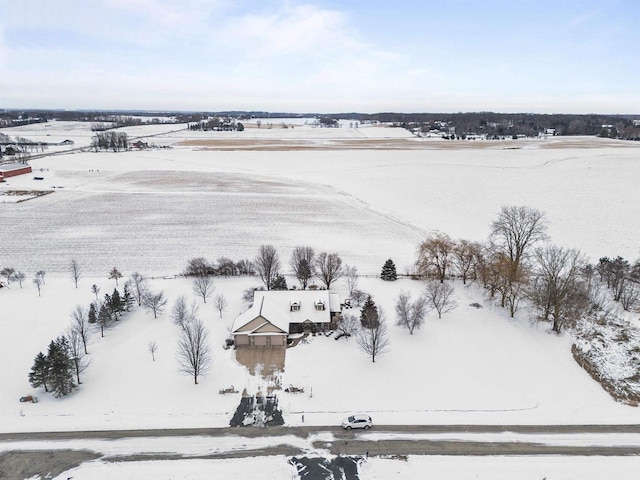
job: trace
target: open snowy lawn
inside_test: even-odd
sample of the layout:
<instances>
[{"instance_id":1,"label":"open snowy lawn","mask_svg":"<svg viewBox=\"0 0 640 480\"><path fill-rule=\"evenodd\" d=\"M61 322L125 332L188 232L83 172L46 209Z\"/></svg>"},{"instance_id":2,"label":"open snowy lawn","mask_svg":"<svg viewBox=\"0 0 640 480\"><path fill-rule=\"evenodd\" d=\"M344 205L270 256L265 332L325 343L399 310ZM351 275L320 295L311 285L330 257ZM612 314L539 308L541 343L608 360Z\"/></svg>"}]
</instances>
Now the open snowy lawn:
<instances>
[{"instance_id":1,"label":"open snowy lawn","mask_svg":"<svg viewBox=\"0 0 640 480\"><path fill-rule=\"evenodd\" d=\"M245 369L236 363L232 350L224 350L222 346L233 318L241 311L240 296L244 282L232 279L220 282L215 292L228 298L229 306L221 319L211 300L206 304L199 300L199 316L209 329L213 360L211 375L200 379L199 385L194 385L193 378L180 374L175 356L179 328L170 323L170 309L178 295L185 294L190 302L192 298L191 282L184 279L150 281L152 291L164 290L169 298L168 309L156 319L140 308L124 316L101 338L98 329L94 332L89 349L90 366L81 378L83 384L79 390L64 400L58 400L43 391L34 391L28 386L27 377L34 355L40 351L45 352L50 341L63 333L70 323L69 313L77 304L87 306L95 298L90 291L92 283L101 289L100 296L113 292L115 282L100 278L81 279L77 291L69 278L47 277L40 298L32 285L1 290L2 316L0 331L2 340L1 361L3 366L0 375L5 382L0 401L3 431L33 430L129 428L141 427L227 425L239 401L239 395L219 395L218 390L234 385L241 389L245 382ZM18 403L19 397L32 393L40 399L38 404ZM148 350L150 340L158 344L155 362Z\"/></svg>"},{"instance_id":2,"label":"open snowy lawn","mask_svg":"<svg viewBox=\"0 0 640 480\"><path fill-rule=\"evenodd\" d=\"M471 286L456 285L458 308L438 319L436 312L431 312L424 327L411 335L395 325L394 300L401 288L413 292L414 299L422 287L422 282L405 280L389 283L369 278L360 282L362 288L375 294L376 303L387 312L391 341L389 352L379 357L374 363L359 350L354 339L336 341L322 336L312 337L310 342L288 350L283 385L305 386L305 395L283 394L281 404L294 412L305 412L305 422L330 423L336 412L343 412L345 404L353 404L352 410L370 412L376 422L385 424L466 423L566 423L635 422L640 420L639 410L618 405L571 359L569 338L549 335L547 326L532 325L525 319L509 319L505 312L482 301L481 293ZM469 306L475 302L485 303L481 309Z\"/></svg>"},{"instance_id":3,"label":"open snowy lawn","mask_svg":"<svg viewBox=\"0 0 640 480\"><path fill-rule=\"evenodd\" d=\"M307 424L336 425L351 411L367 411L377 424L448 423L639 423L640 410L616 404L571 358L568 338L549 335L545 328L532 326L524 319L510 321L500 309L469 307L470 303L483 300L473 287L457 286L458 308L439 319L431 312L424 328L411 335L393 324L393 299L402 288L417 294L422 283L408 280L387 283L376 279L361 279L360 287L370 292L388 314L391 348L374 363L359 350L354 339L337 341L330 337L317 336L288 350L281 381L283 388L289 385L304 386L305 394L279 393L280 403L287 425ZM167 292L170 307L157 319L139 308L125 316L101 338L96 332L89 347L91 363L82 378L82 387L67 398L59 400L29 386L27 376L35 356L69 325L69 313L76 304L87 305L94 297L89 288L95 283L101 290L100 295L112 292L115 284L105 276L81 278L77 291L68 276L48 276L40 298L32 285L0 290L2 313L0 336L2 340L0 380L3 387L0 399L0 413L3 431L30 431L133 428L212 427L227 426L239 402L239 394L221 395L217 392L232 385L241 392L245 387L250 394L265 390L267 383L252 376L236 362L232 351L221 348L234 317L246 307L240 300L243 289L257 283L252 279L216 279L216 293L223 293L230 303L221 320L210 299L205 306L199 299L199 315L209 329L214 362L210 371L196 386L191 378L179 374L175 354L178 327L171 324L169 310L179 293L193 299L189 279L152 279L150 288ZM19 403L19 397L31 394L38 396L39 404ZM159 344L155 363L147 349L149 340Z\"/></svg>"},{"instance_id":4,"label":"open snowy lawn","mask_svg":"<svg viewBox=\"0 0 640 480\"><path fill-rule=\"evenodd\" d=\"M614 478L622 480L636 479L639 463L637 458L629 457L501 457L473 457L409 456L406 461L390 459L370 458L361 466L361 480L382 480L416 478L436 478L440 480L531 480L600 480L606 478Z\"/></svg>"}]
</instances>

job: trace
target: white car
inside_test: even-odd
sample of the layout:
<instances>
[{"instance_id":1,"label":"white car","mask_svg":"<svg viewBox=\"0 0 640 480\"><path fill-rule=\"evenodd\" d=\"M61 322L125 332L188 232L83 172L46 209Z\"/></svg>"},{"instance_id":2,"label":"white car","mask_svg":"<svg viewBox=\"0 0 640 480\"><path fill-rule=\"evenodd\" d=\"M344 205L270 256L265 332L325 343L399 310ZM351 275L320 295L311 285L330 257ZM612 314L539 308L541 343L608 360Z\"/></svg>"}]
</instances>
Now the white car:
<instances>
[{"instance_id":1,"label":"white car","mask_svg":"<svg viewBox=\"0 0 640 480\"><path fill-rule=\"evenodd\" d=\"M364 429L368 429L372 427L372 420L369 415L361 414L355 414L345 418L342 422L342 427L347 430L359 428Z\"/></svg>"}]
</instances>

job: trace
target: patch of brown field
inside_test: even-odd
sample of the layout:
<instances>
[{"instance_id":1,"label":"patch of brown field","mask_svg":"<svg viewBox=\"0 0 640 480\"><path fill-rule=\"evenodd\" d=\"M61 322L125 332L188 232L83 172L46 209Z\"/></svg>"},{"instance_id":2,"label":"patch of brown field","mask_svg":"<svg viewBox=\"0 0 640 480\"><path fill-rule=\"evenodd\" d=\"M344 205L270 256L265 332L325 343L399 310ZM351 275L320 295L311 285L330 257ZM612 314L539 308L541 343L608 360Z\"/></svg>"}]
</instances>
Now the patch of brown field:
<instances>
[{"instance_id":1,"label":"patch of brown field","mask_svg":"<svg viewBox=\"0 0 640 480\"><path fill-rule=\"evenodd\" d=\"M552 139L496 140L454 140L450 141L440 140L422 140L413 138L371 139L228 139L221 138L213 139L196 139L181 141L176 145L192 147L207 151L297 151L320 150L365 150L369 149L382 150L450 150L491 149L499 150L522 149L559 149L576 148L580 149L605 148L631 148L640 146L637 142L581 137L557 137Z\"/></svg>"}]
</instances>

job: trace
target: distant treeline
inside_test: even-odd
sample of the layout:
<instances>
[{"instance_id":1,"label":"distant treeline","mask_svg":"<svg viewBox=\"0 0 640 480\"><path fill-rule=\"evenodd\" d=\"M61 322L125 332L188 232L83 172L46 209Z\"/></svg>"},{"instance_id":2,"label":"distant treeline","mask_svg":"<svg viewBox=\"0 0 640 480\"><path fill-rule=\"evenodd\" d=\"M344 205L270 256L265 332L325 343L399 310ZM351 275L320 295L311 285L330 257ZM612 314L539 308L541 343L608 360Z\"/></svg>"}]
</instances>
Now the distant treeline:
<instances>
[{"instance_id":1,"label":"distant treeline","mask_svg":"<svg viewBox=\"0 0 640 480\"><path fill-rule=\"evenodd\" d=\"M470 113L417 113L413 114L391 113L383 113L370 115L352 114L341 114L334 117L341 119L354 119L362 122L377 121L395 124L400 127L411 129L419 129L424 132L434 129L453 131L458 137L467 134L485 135L489 137L501 137L519 135L532 137L552 130L554 135L578 135L599 136L635 140L640 140L640 115L556 114L539 114L521 113L517 114L486 112L472 112Z\"/></svg>"},{"instance_id":2,"label":"distant treeline","mask_svg":"<svg viewBox=\"0 0 640 480\"><path fill-rule=\"evenodd\" d=\"M35 110L0 110L0 127L56 120L93 122L97 124L109 122L115 126L132 125L143 123L137 116L170 117L177 123L187 123L200 122L211 117L233 118L239 120L245 120L253 118L306 118L313 117L321 119L344 120L353 120L363 123L382 122L413 130L418 129L424 132L434 129L453 131L456 135L471 134L494 136L511 136L515 135L536 136L551 129L555 135L583 135L640 140L640 115L559 114L509 113L481 112L455 113L412 113L390 112L367 114L354 112L329 114L251 111L198 112L97 111ZM144 122L145 123L160 123L158 117Z\"/></svg>"}]
</instances>

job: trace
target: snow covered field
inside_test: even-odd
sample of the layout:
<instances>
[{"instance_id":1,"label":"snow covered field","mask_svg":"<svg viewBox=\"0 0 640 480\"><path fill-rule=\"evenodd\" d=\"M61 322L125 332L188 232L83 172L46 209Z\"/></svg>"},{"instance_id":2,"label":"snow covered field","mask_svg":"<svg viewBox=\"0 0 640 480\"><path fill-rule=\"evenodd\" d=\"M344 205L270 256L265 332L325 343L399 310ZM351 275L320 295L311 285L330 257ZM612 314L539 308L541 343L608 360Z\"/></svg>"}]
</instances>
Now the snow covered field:
<instances>
[{"instance_id":1,"label":"snow covered field","mask_svg":"<svg viewBox=\"0 0 640 480\"><path fill-rule=\"evenodd\" d=\"M99 274L119 263L148 274L172 274L181 272L187 259L193 256L242 258L254 256L258 244L273 243L285 258L296 244L309 244L319 250L336 251L363 273L376 274L385 260L392 256L401 273L414 262L416 245L429 231L442 231L454 238L485 240L489 226L503 205L528 205L547 212L553 242L582 249L594 261L604 255L636 259L640 254L636 207L640 202L638 148L588 148L584 149L377 150L339 151L195 151L188 148L119 153L85 153L35 160L31 165L43 181L27 176L13 178L0 189L45 189L55 186L53 194L2 209L0 232L6 251L16 269L62 271L70 256L76 256L90 273ZM168 254L179 243L181 255ZM12 196L0 199L13 202Z\"/></svg>"},{"instance_id":2,"label":"snow covered field","mask_svg":"<svg viewBox=\"0 0 640 480\"><path fill-rule=\"evenodd\" d=\"M35 355L66 329L72 307L92 301L91 284L110 294L116 284L105 277L114 265L126 276L136 271L152 277L151 288L166 291L171 305L180 292L192 297L190 281L174 277L192 256L253 258L260 244L276 245L285 266L294 245L311 245L318 251L336 252L362 274L378 274L385 260L392 257L401 273L413 263L417 243L432 231L442 231L455 238L482 240L502 205L528 205L547 212L550 236L555 243L583 249L594 261L605 255L636 259L640 254L640 228L637 220L640 201L640 146L544 149L532 142L531 147L436 150L202 151L186 147L127 153L80 153L34 160L31 165L45 180L35 180L29 175L8 179L0 191L56 188L49 195L19 203L0 203L0 267L10 266L29 275L24 287L0 288L0 432L134 428L226 426L239 401L239 395L220 395L217 390L231 386L255 393L265 382L249 375L222 346L234 317L245 308L239 299L244 288L258 284L254 279L216 279L216 291L231 301L221 320L210 302L200 306L200 315L210 330L214 361L211 371L196 387L190 378L178 375L175 357L176 328L166 312L157 319L137 308L102 338L95 334L89 349L91 362L79 391L61 401L28 387L27 376ZM286 425L306 424L335 426L349 411L369 411L377 424L481 424L640 423L640 410L617 404L571 359L569 337L549 335L547 325L531 324L525 312L514 320L484 300L482 291L456 284L458 308L439 319L431 313L424 328L412 335L390 324L392 348L374 364L351 342L318 336L288 351L281 383L305 386L305 395L280 395ZM410 457L407 462L371 458L362 468L362 478L406 478L416 471L443 471L441 478L512 478L514 471L542 479L537 459L463 459ZM604 478L602 472L613 465L624 479L638 464L637 458L546 460L556 478ZM359 288L371 292L393 321L393 301L401 288L418 293L421 283L407 280L390 283L362 277ZM123 466L95 463L81 465L73 478L121 477ZM168 478L199 478L188 473L199 460L158 465ZM84 274L76 291L65 269L71 257L79 259ZM48 271L41 298L29 277L40 268ZM234 462L219 460L193 472L222 471ZM473 465L475 477L450 470L461 461ZM59 134L78 141L90 133L70 129ZM141 466L131 465L133 478L153 478ZM153 363L146 345L153 339L160 347ZM36 393L38 404L20 404L17 398ZM277 470L284 479L291 468L278 460ZM302 127L295 127L296 135L314 134ZM258 462L277 464L268 456ZM29 135L2 129L10 135Z\"/></svg>"}]
</instances>

